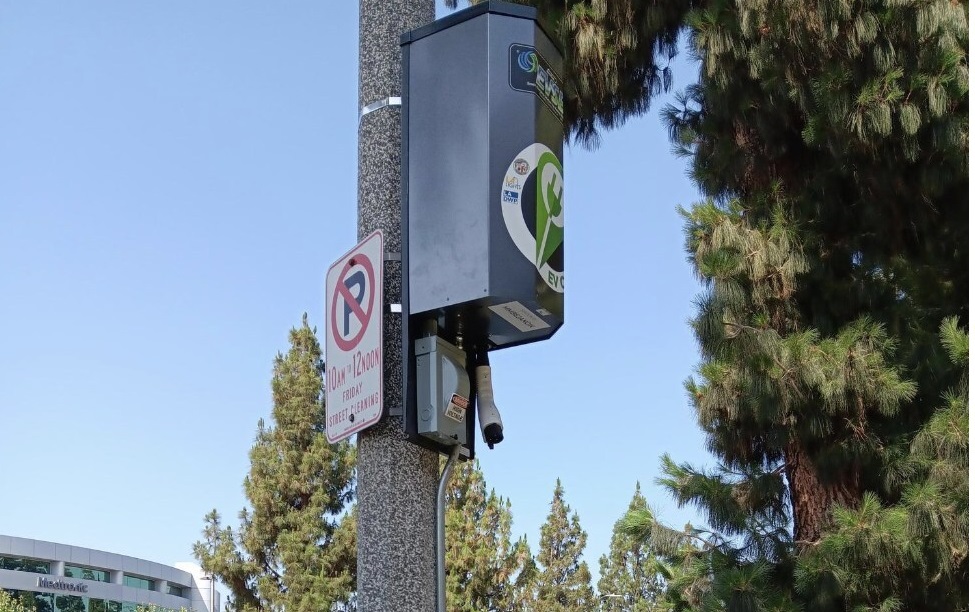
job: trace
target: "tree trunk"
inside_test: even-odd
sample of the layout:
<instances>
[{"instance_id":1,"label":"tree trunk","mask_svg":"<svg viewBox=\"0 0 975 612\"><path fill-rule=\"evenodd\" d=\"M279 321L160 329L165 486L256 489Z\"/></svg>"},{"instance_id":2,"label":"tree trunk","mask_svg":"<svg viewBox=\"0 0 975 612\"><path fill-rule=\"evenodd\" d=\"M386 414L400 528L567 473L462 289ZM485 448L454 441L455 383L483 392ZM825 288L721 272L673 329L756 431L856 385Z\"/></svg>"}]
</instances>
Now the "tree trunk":
<instances>
[{"instance_id":1,"label":"tree trunk","mask_svg":"<svg viewBox=\"0 0 975 612\"><path fill-rule=\"evenodd\" d=\"M849 507L857 506L860 496L858 471L851 465L851 471L834 479L830 482L825 482L806 448L794 438L788 444L786 450L786 474L788 479L793 515L793 530L794 540L800 548L818 541L829 520L829 512L834 503Z\"/></svg>"}]
</instances>

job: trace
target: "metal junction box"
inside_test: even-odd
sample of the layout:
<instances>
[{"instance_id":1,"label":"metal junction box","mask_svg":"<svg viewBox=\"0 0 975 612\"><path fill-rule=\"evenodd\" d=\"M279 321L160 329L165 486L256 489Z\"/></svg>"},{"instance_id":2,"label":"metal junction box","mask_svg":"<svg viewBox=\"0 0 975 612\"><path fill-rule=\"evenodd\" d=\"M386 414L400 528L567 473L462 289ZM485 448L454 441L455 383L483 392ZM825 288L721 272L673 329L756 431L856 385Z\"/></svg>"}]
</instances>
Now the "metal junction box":
<instances>
[{"instance_id":1,"label":"metal junction box","mask_svg":"<svg viewBox=\"0 0 975 612\"><path fill-rule=\"evenodd\" d=\"M445 321L458 319L466 335L489 350L546 339L563 324L564 266L564 223L562 158L563 126L562 57L555 44L536 22L534 8L489 0L403 35L403 215L404 315Z\"/></svg>"},{"instance_id":2,"label":"metal junction box","mask_svg":"<svg viewBox=\"0 0 975 612\"><path fill-rule=\"evenodd\" d=\"M465 354L457 347L436 336L420 338L415 343L417 394L417 433L444 445L467 444L467 418L474 419L474 414L468 414L471 392L470 380L466 368Z\"/></svg>"}]
</instances>

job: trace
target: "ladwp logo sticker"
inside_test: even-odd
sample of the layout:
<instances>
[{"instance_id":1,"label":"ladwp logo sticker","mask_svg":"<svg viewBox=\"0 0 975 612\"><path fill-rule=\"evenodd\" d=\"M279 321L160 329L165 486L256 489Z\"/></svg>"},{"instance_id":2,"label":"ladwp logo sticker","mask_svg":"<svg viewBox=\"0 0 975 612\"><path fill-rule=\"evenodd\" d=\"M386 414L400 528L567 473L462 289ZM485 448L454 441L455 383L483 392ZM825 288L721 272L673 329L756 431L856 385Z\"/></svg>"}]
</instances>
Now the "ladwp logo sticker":
<instances>
[{"instance_id":1,"label":"ladwp logo sticker","mask_svg":"<svg viewBox=\"0 0 975 612\"><path fill-rule=\"evenodd\" d=\"M561 121L563 117L563 91L559 80L538 51L533 46L514 44L509 49L509 84L513 89L536 94Z\"/></svg>"},{"instance_id":2,"label":"ladwp logo sticker","mask_svg":"<svg viewBox=\"0 0 975 612\"><path fill-rule=\"evenodd\" d=\"M556 155L544 144L534 143L520 152L509 166L504 179L503 186L516 179L519 162L527 162L528 168L523 190L515 191L502 188L502 214L505 226L518 250L534 265L545 284L558 293L564 293L564 261L563 252L564 218L563 183L562 165Z\"/></svg>"}]
</instances>

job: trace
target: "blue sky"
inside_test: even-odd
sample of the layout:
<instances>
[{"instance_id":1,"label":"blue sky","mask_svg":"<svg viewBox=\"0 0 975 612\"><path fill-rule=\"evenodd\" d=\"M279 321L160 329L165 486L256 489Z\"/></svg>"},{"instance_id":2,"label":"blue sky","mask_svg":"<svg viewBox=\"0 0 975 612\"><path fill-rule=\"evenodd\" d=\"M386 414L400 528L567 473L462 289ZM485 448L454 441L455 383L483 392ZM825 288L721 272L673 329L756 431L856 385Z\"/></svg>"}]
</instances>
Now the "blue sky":
<instances>
[{"instance_id":1,"label":"blue sky","mask_svg":"<svg viewBox=\"0 0 975 612\"><path fill-rule=\"evenodd\" d=\"M324 276L330 264L356 242L357 6L354 2L211 0L55 2L0 0L0 451L5 469L0 472L0 533L102 549L167 563L189 559L205 513L215 507L231 522L246 502L241 488L258 419L269 417L271 359L287 347L287 334L306 311L322 335ZM567 322L552 340L493 353L495 393L505 421L505 442L479 454L488 484L512 502L515 537L525 533L534 548L558 477L590 538L586 556L594 573L638 480L660 517L679 526L695 517L692 509L679 509L655 482L662 452L699 465L709 460L682 385L697 363L697 349L687 324L698 288L686 260L677 205L688 206L699 198L682 161L673 156L655 104L649 115L607 135L595 152L570 146L565 153ZM679 59L677 83L687 83L692 68Z\"/></svg>"}]
</instances>

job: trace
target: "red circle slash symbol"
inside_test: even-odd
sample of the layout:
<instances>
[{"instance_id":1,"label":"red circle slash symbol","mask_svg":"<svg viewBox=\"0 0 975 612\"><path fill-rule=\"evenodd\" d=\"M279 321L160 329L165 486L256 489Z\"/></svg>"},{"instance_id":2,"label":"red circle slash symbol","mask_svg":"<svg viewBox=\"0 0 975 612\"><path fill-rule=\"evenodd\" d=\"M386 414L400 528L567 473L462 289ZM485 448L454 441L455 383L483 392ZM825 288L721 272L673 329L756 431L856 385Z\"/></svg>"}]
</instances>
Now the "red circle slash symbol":
<instances>
[{"instance_id":1,"label":"red circle slash symbol","mask_svg":"<svg viewBox=\"0 0 975 612\"><path fill-rule=\"evenodd\" d=\"M344 351L351 351L356 347L367 329L374 306L374 296L376 291L374 270L368 257L360 253L350 259L339 274L332 300L330 322L331 332L337 346ZM352 316L359 322L359 329L353 334L351 330ZM341 318L338 313L339 300L342 296ZM340 317L343 333L339 331L339 321ZM362 268L349 273L357 265ZM367 308L363 310L363 301L367 301ZM357 294L353 294L353 289L357 289Z\"/></svg>"}]
</instances>

